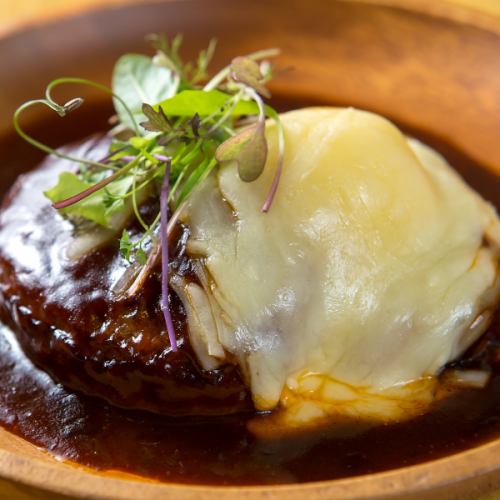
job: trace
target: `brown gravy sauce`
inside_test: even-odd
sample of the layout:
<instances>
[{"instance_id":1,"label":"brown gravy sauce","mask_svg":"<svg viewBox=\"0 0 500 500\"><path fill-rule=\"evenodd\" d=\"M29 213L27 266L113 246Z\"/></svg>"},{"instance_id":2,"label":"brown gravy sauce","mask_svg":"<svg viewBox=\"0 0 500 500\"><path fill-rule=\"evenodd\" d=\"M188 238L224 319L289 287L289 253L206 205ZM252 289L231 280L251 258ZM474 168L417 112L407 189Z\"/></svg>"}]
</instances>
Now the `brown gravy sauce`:
<instances>
[{"instance_id":1,"label":"brown gravy sauce","mask_svg":"<svg viewBox=\"0 0 500 500\"><path fill-rule=\"evenodd\" d=\"M396 468L445 456L480 444L500 436L500 317L498 313L485 336L456 365L466 368L488 368L493 374L485 389L464 389L434 403L429 413L406 422L379 426L357 421L339 426L324 427L277 439L258 438L247 430L248 419L262 417L249 415L195 418L182 417L172 418L114 407L99 399L73 392L56 383L27 359L7 326L0 327L0 425L62 459L69 460L101 470L120 470L163 481L204 484L270 484L313 481L348 477ZM500 208L500 180L446 145L424 134L412 133L445 155L473 187ZM79 134L92 131L93 123L79 123ZM2 194L8 186L7 175L0 180ZM20 151L15 140L11 151ZM23 166L23 161L16 165L18 173ZM11 141L1 138L0 145L5 144ZM25 156L24 165L31 163ZM68 141L79 136L67 136Z\"/></svg>"}]
</instances>

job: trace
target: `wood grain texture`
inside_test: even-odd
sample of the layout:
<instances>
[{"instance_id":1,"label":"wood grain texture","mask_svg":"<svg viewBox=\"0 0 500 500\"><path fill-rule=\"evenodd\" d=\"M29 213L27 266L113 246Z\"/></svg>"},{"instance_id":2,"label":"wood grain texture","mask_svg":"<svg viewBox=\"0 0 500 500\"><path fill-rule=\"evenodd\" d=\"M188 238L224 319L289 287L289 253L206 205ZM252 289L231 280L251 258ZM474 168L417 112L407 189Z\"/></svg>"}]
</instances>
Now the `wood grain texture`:
<instances>
[{"instance_id":1,"label":"wood grain texture","mask_svg":"<svg viewBox=\"0 0 500 500\"><path fill-rule=\"evenodd\" d=\"M8 33L25 26L38 24L87 10L92 8L124 5L134 3L140 3L146 0L74 0L70 2L66 0L19 0L15 1L5 0L0 0L0 35ZM496 0L435 0L435 3L441 3L445 8L451 5L460 5L477 12L481 12L491 16L500 17L500 2ZM394 0L401 5L410 4L412 0ZM425 0L417 0L420 4L425 5Z\"/></svg>"},{"instance_id":2,"label":"wood grain texture","mask_svg":"<svg viewBox=\"0 0 500 500\"><path fill-rule=\"evenodd\" d=\"M0 58L4 63L0 68L0 149L4 163L0 175L0 187L5 188L22 169L31 166L30 149L12 133L11 118L14 109L23 101L41 95L46 82L63 74L78 75L108 83L113 62L121 53L131 50L145 51L144 34L155 31L184 32L187 43L186 52L193 55L214 34L221 42L214 66L219 66L233 56L263 47L278 45L284 50L280 65L296 68L277 79L271 88L277 97L311 103L326 103L357 106L384 114L410 130L421 130L428 136L451 146L474 162L500 173L500 65L500 23L456 6L449 15L434 2L408 4L408 9L367 3L314 0L274 0L266 2L219 0L172 0L131 5L118 10L112 7L21 31L0 39ZM434 462L359 478L314 484L256 488L204 488L143 482L118 474L99 474L68 464L61 463L18 438L0 430L0 494L4 498L59 498L56 494L95 498L173 498L181 500L334 499L374 498L427 499L476 499L500 486L500 441ZM44 137L47 127L61 127L61 141L74 139L88 132L76 119L62 126L45 112L33 112L24 122ZM101 106L108 97L91 92L87 97L91 109ZM77 90L69 89L64 97L74 95Z\"/></svg>"}]
</instances>

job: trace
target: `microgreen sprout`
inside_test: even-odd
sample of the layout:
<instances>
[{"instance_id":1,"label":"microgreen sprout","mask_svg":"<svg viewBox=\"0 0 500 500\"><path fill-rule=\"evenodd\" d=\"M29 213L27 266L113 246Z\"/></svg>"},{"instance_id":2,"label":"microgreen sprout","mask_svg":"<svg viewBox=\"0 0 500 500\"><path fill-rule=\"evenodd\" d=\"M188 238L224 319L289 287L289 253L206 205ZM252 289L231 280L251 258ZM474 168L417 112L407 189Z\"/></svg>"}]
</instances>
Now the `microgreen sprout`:
<instances>
[{"instance_id":1,"label":"microgreen sprout","mask_svg":"<svg viewBox=\"0 0 500 500\"><path fill-rule=\"evenodd\" d=\"M100 168L109 169L109 167L103 163L68 155L52 148L40 142L33 138L24 131L19 122L20 115L25 111L30 108L37 105L44 105L56 112L59 116L64 117L79 107L83 103L83 99L78 97L70 100L63 105L58 104L51 96L51 91L57 86L64 84L74 84L85 85L96 88L109 94L116 98L133 118L132 114L124 100L105 86L89 80L78 78L60 78L53 81L46 87L45 98L27 101L18 108L14 114L13 121L14 127L17 133L27 142L33 146L48 154L52 154L58 157L77 163Z\"/></svg>"},{"instance_id":2,"label":"microgreen sprout","mask_svg":"<svg viewBox=\"0 0 500 500\"><path fill-rule=\"evenodd\" d=\"M113 181L126 174L126 173L137 165L138 161L138 157L129 157L130 161L125 166L108 177L96 183L87 189L76 194L70 197L52 204L53 208L60 209L66 208L86 198L92 194L102 189Z\"/></svg>"},{"instance_id":3,"label":"microgreen sprout","mask_svg":"<svg viewBox=\"0 0 500 500\"><path fill-rule=\"evenodd\" d=\"M268 194L261 209L262 213L267 213L270 209L278 188L283 168L284 155L285 149L285 139L284 130L280 119L278 113L273 113L272 116L276 124L278 131L278 156L277 165L274 177Z\"/></svg>"},{"instance_id":4,"label":"microgreen sprout","mask_svg":"<svg viewBox=\"0 0 500 500\"><path fill-rule=\"evenodd\" d=\"M161 280L162 286L162 292L161 305L172 350L176 352L177 348L176 338L168 303L168 271L169 259L167 226L168 228L168 209L169 183L171 164L171 158L163 157L165 165L166 166L160 193L160 233L162 264L162 276Z\"/></svg>"},{"instance_id":5,"label":"microgreen sprout","mask_svg":"<svg viewBox=\"0 0 500 500\"><path fill-rule=\"evenodd\" d=\"M274 120L278 129L278 160L272 184L262 207L262 213L269 210L277 190L282 169L284 150L284 133L277 112L262 101L271 96L265 85L273 73L268 59L279 54L278 49L267 49L236 58L212 78L208 78L208 66L213 56L216 44L214 39L193 63L184 63L180 55L182 36L169 40L163 36L154 35L149 38L157 52L153 58L135 54L122 55L115 67L112 90L99 83L79 78L60 78L48 84L44 98L26 102L14 114L14 128L29 143L45 152L71 161L79 165L73 172L61 172L58 184L45 193L55 208L73 221L83 218L121 233L120 250L122 256L130 265L129 283L124 286L124 297L132 297L139 292L151 272L161 260L162 278L161 305L172 350L178 350L168 304L169 238L192 193L218 166L230 161L237 161L239 177L246 182L252 182L260 176L266 164L268 148L265 132L265 122L268 117ZM20 125L20 114L35 105L45 105L64 118L84 103L82 98L74 98L61 105L52 98L54 88L63 84L87 85L112 95L117 114L115 130L121 133L110 134L110 152L99 161L75 157L45 145L28 135ZM141 214L141 205L159 194L159 211L152 221ZM125 228L114 226L118 213L122 222L134 214L141 232L133 234ZM249 124L243 128L239 125L243 120Z\"/></svg>"},{"instance_id":6,"label":"microgreen sprout","mask_svg":"<svg viewBox=\"0 0 500 500\"><path fill-rule=\"evenodd\" d=\"M258 106L259 111L259 115L256 122L225 141L219 146L215 153L215 157L219 163L231 161L236 161L238 165L238 172L241 179L245 182L252 182L260 176L264 168L267 157L267 142L265 136L265 116L264 105L261 98L254 89L249 87L246 92L254 99Z\"/></svg>"}]
</instances>

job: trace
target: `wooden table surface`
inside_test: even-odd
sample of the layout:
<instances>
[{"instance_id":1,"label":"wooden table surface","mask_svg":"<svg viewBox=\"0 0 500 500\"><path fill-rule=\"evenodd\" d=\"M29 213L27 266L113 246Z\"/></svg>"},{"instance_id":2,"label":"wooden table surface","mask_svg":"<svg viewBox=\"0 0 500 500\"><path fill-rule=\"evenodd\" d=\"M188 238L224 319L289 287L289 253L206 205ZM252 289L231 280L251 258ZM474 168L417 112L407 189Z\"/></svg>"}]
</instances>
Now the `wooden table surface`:
<instances>
[{"instance_id":1,"label":"wooden table surface","mask_svg":"<svg viewBox=\"0 0 500 500\"><path fill-rule=\"evenodd\" d=\"M0 0L0 36L24 26L42 22L51 19L57 18L80 11L86 8L95 8L99 6L112 5L114 6L126 3L138 3L146 0ZM458 4L489 15L500 17L500 0L436 0L436 3L447 4ZM407 2L415 3L415 0L395 0L394 3L404 4Z\"/></svg>"}]
</instances>

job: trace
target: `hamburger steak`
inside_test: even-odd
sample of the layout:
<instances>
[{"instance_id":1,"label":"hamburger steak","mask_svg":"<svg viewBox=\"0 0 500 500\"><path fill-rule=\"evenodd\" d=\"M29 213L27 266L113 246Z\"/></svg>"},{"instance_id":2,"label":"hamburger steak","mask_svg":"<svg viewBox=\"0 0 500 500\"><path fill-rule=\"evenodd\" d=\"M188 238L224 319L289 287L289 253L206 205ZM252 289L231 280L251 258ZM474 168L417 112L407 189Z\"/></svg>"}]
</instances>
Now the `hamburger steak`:
<instances>
[{"instance_id":1,"label":"hamburger steak","mask_svg":"<svg viewBox=\"0 0 500 500\"><path fill-rule=\"evenodd\" d=\"M21 176L5 198L0 216L0 316L13 330L26 354L57 381L73 389L104 398L115 405L174 415L207 415L232 413L253 408L236 364L209 371L201 369L189 344L185 314L181 302L172 290L168 295L180 350L174 353L171 349L162 314L160 301L161 293L160 268L154 270L140 291L131 298L121 300L114 291L116 284L130 266L119 253L119 235L114 235L108 242L75 260L67 256L68 247L74 239L74 226L53 208L42 192L56 183L59 172L76 168L69 160L50 157L33 171ZM63 152L98 161L108 153L109 139L98 137L66 148ZM171 243L172 267L189 277L190 263L184 251L187 229L179 226ZM148 215L146 202L144 217Z\"/></svg>"}]
</instances>

